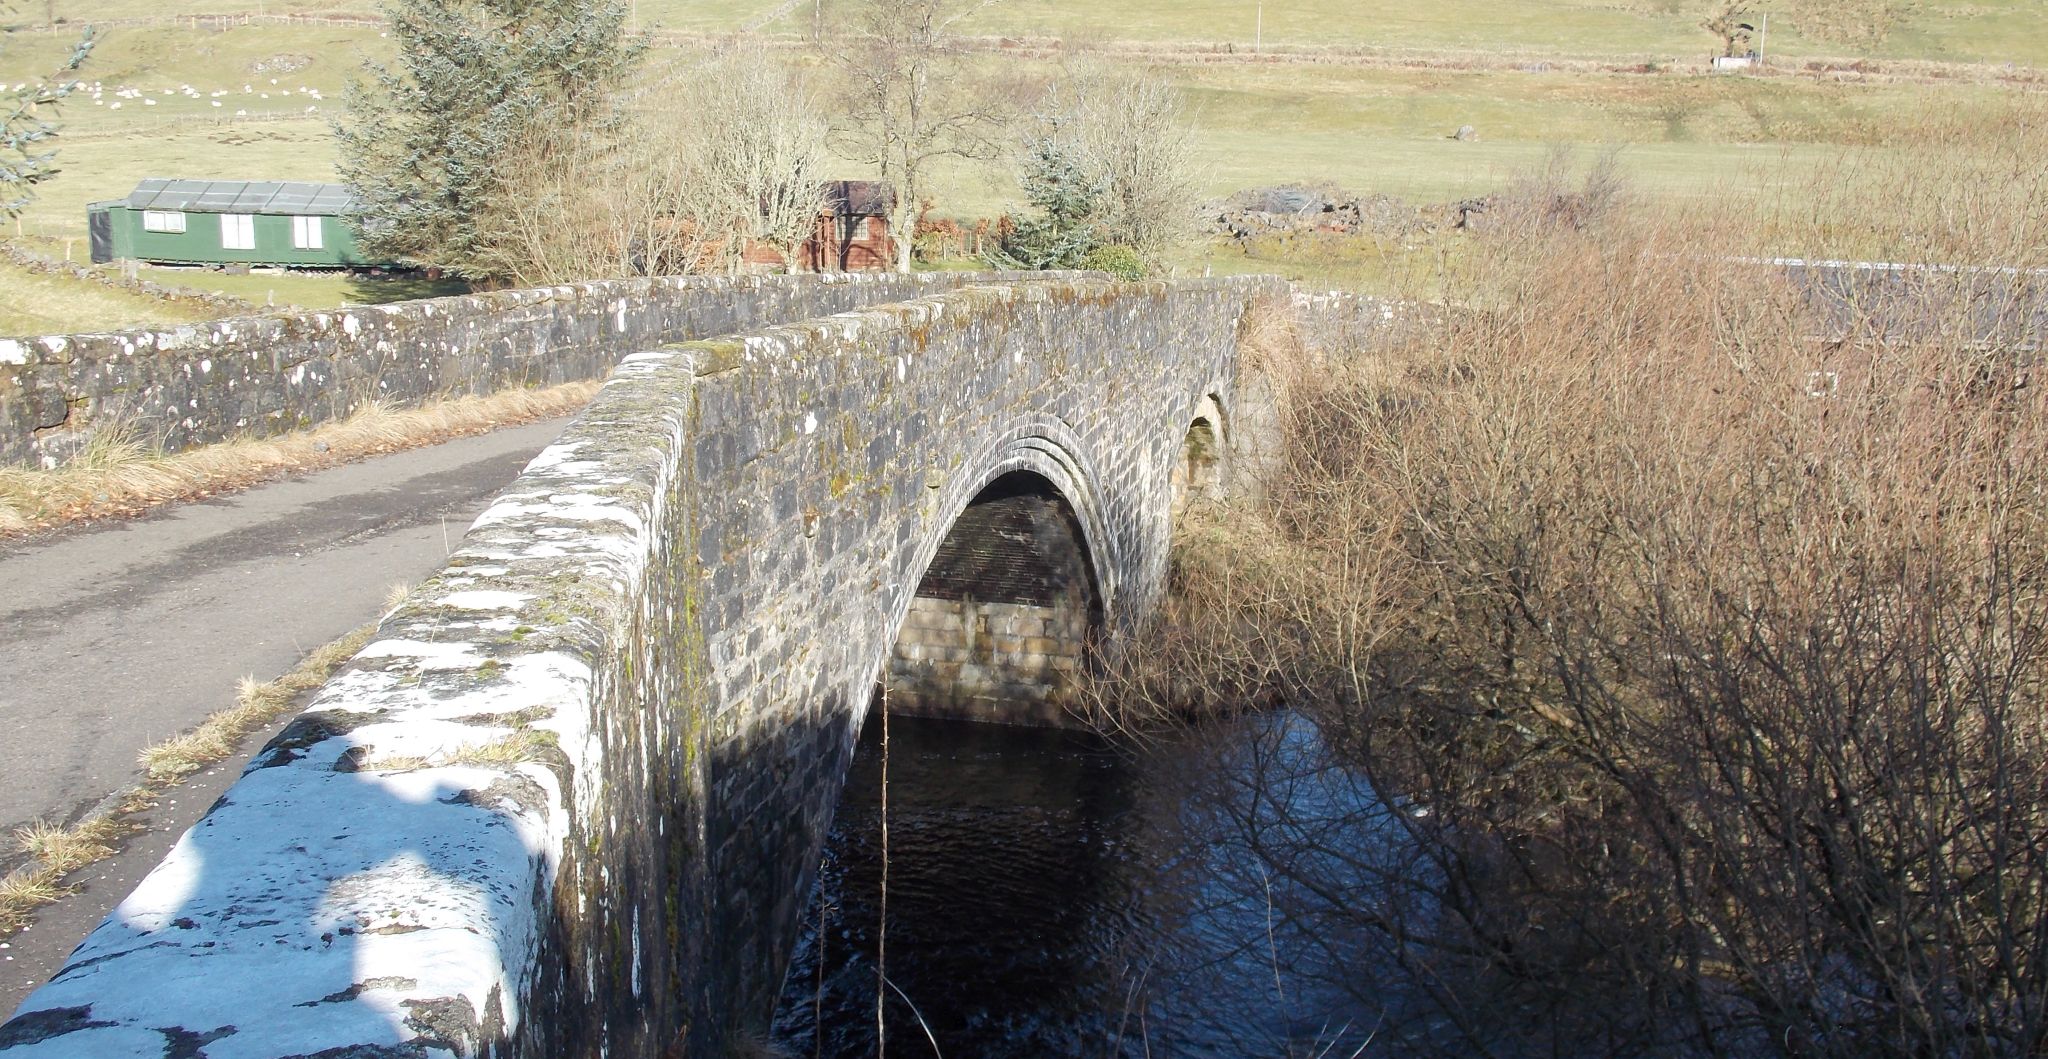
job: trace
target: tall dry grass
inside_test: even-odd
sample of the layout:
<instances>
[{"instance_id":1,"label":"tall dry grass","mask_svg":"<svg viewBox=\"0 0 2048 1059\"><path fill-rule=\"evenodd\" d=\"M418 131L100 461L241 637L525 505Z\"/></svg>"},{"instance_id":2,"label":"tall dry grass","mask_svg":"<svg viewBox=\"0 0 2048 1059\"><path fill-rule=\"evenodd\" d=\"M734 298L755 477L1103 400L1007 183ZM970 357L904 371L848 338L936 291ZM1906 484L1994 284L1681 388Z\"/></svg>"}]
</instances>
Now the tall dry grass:
<instances>
[{"instance_id":1,"label":"tall dry grass","mask_svg":"<svg viewBox=\"0 0 2048 1059\"><path fill-rule=\"evenodd\" d=\"M1334 752L1369 777L1416 855L1397 873L1346 855L1329 828L1272 826L1240 843L1284 895L1279 913L1356 943L1355 967L1400 968L1406 980L1376 1047L1461 1054L2034 1055L2048 1048L2048 402L2037 374L2048 246L2048 125L2039 106L2020 104L1995 128L1927 124L1925 149L1895 168L1841 171L1818 211L1781 210L1735 229L1733 208L1659 216L1604 183L1539 174L1519 186L1512 220L1487 233L1454 304L1415 339L1357 358L1274 339L1287 387L1285 438L1260 504L1184 530L1171 620L1156 635L1139 685L1156 699L1280 700L1317 717ZM1823 251L1848 237L1863 255L1965 268L1853 274L1837 298L1744 260L1767 238Z\"/></svg>"},{"instance_id":2,"label":"tall dry grass","mask_svg":"<svg viewBox=\"0 0 2048 1059\"><path fill-rule=\"evenodd\" d=\"M70 875L113 854L120 841L140 828L134 817L155 805L158 798L188 777L233 755L248 737L280 719L309 691L321 685L368 641L377 628L372 622L314 650L287 673L265 684L248 675L239 682L234 703L210 716L196 728L149 747L139 755L143 780L68 827L39 821L16 831L14 840L27 861L0 875L0 938L29 926L38 909L74 892L64 881ZM394 609L408 591L407 585L393 585L386 609Z\"/></svg>"},{"instance_id":3,"label":"tall dry grass","mask_svg":"<svg viewBox=\"0 0 2048 1059\"><path fill-rule=\"evenodd\" d=\"M181 499L241 488L277 474L309 470L504 426L573 413L588 402L600 383L581 382L534 390L512 389L486 395L453 397L406 409L372 401L344 420L285 435L241 438L170 454L128 430L104 429L94 434L77 454L54 470L0 466L0 537L25 533L72 519L129 513Z\"/></svg>"}]
</instances>

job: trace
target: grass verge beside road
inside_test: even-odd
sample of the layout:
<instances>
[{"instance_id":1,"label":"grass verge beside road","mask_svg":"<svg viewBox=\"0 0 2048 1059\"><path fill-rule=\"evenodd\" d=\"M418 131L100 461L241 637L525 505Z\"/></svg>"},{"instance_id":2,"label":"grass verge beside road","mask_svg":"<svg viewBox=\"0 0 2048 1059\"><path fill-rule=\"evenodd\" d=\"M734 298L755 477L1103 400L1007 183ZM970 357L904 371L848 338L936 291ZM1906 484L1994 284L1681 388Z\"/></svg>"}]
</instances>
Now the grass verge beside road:
<instances>
[{"instance_id":1,"label":"grass verge beside road","mask_svg":"<svg viewBox=\"0 0 2048 1059\"><path fill-rule=\"evenodd\" d=\"M83 820L69 826L40 824L18 830L13 838L28 860L0 879L0 939L13 934L28 923L37 909L69 894L65 877L112 854L121 840L137 830L131 818L156 804L157 799L189 775L229 758L250 735L263 730L294 708L302 695L321 685L369 641L377 626L372 622L314 650L289 672L267 684L245 676L233 703L191 731L144 750L139 760L146 772L143 781L111 798ZM402 598L403 588L394 589L394 597Z\"/></svg>"},{"instance_id":2,"label":"grass verge beside road","mask_svg":"<svg viewBox=\"0 0 2048 1059\"><path fill-rule=\"evenodd\" d=\"M243 677L237 689L235 704L217 713L192 730L145 749L138 757L149 784L174 783L233 754L244 739L280 718L302 694L315 688L367 643L375 624L361 627L339 639L316 649L290 672L269 683L258 683L252 675ZM405 586L397 586L386 605L393 606L405 596Z\"/></svg>"},{"instance_id":3,"label":"grass verge beside road","mask_svg":"<svg viewBox=\"0 0 2048 1059\"><path fill-rule=\"evenodd\" d=\"M479 397L457 397L403 410L372 403L346 420L273 438L245 438L175 453L164 452L117 430L96 435L76 458L53 471L0 467L0 538L22 535L79 520L136 515L166 503L235 491L280 474L302 472L516 424L568 414L587 404L601 384L592 380L536 390L509 390Z\"/></svg>"}]
</instances>

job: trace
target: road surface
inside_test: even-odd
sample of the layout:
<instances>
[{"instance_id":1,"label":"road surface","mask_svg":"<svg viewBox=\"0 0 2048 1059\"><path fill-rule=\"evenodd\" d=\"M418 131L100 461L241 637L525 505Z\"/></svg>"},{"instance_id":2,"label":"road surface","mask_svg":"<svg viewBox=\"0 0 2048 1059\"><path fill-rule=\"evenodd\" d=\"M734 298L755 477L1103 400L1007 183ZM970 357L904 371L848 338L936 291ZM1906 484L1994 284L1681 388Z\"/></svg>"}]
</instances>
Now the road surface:
<instances>
[{"instance_id":1,"label":"road surface","mask_svg":"<svg viewBox=\"0 0 2048 1059\"><path fill-rule=\"evenodd\" d=\"M71 823L109 796L136 783L138 752L232 704L239 677L273 678L293 668L307 652L376 617L393 583L416 583L438 570L476 516L566 424L554 419L350 464L127 522L90 526L0 546L0 781L0 838L11 855L13 830L34 821ZM86 890L46 910L31 928L0 944L0 1016L8 1015L211 802L241 767L233 761L176 789L144 821L150 829L110 861L81 872Z\"/></svg>"}]
</instances>

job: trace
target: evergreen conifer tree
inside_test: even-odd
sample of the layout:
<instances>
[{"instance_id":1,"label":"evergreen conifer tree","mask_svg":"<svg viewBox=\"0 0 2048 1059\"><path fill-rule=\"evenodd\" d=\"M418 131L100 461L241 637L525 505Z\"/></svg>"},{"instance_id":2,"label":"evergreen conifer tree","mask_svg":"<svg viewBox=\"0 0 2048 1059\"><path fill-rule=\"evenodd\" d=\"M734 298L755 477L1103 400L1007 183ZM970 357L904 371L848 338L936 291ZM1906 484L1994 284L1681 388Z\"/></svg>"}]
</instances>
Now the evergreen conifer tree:
<instances>
[{"instance_id":1,"label":"evergreen conifer tree","mask_svg":"<svg viewBox=\"0 0 2048 1059\"><path fill-rule=\"evenodd\" d=\"M351 85L345 118L336 126L343 177L354 189L363 210L356 220L361 245L368 255L441 268L473 279L496 280L482 253L484 234L504 183L505 167L537 154L530 149L538 137L569 135L604 116L612 94L644 51L644 42L624 34L627 7L619 0L384 0L383 9L399 54L395 65L369 64L370 79Z\"/></svg>"},{"instance_id":2,"label":"evergreen conifer tree","mask_svg":"<svg viewBox=\"0 0 2048 1059\"><path fill-rule=\"evenodd\" d=\"M1022 221L1002 245L1003 265L1033 269L1064 269L1077 267L1102 241L1098 215L1106 188L1100 177L1091 173L1060 116L1043 116L1043 127L1026 142L1020 183L1025 196L1038 215Z\"/></svg>"},{"instance_id":3,"label":"evergreen conifer tree","mask_svg":"<svg viewBox=\"0 0 2048 1059\"><path fill-rule=\"evenodd\" d=\"M69 78L84 63L95 42L94 32L88 28L64 64L54 75L0 90L0 217L13 218L34 200L33 186L55 175L55 151L46 146L59 132L50 114L59 102L75 90L77 82ZM0 13L11 13L13 6L0 3Z\"/></svg>"}]
</instances>

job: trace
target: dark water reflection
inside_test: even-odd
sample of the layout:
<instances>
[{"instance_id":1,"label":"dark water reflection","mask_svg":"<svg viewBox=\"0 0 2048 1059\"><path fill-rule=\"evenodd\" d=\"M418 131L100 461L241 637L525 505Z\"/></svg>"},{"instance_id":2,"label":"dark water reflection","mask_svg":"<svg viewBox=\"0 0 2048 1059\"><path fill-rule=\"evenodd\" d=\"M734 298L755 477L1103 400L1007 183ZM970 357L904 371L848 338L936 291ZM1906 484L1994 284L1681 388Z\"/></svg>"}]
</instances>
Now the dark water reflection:
<instances>
[{"instance_id":1,"label":"dark water reflection","mask_svg":"<svg viewBox=\"0 0 2048 1059\"><path fill-rule=\"evenodd\" d=\"M933 1055L957 1057L1349 1055L1369 1038L1382 1007L1374 982L1361 980L1351 946L1324 924L1311 937L1286 923L1284 899L1254 846L1269 804L1288 820L1343 817L1352 842L1378 801L1355 777L1333 775L1317 752L1313 727L1283 714L1232 721L1136 745L1078 733L896 718L890 719L887 971L894 988L885 1006L889 1055ZM775 1042L791 1056L875 1055L877 979L875 959L881 878L881 724L870 722L842 799L775 1023ZM1275 767L1313 759L1314 768Z\"/></svg>"}]
</instances>

